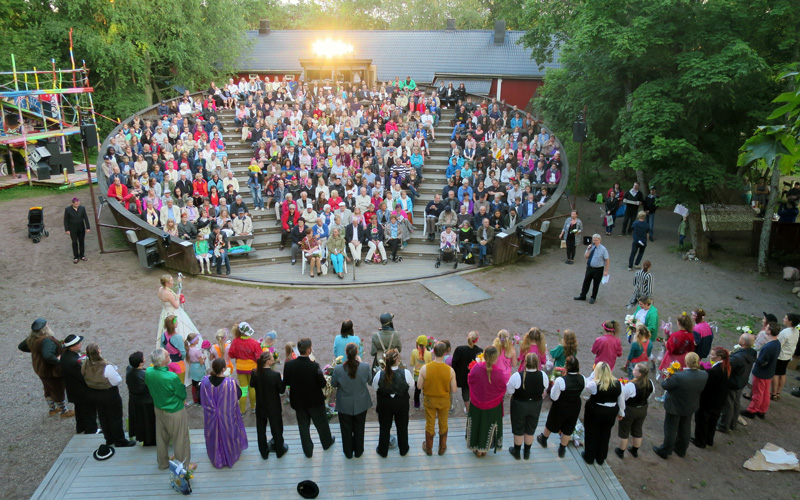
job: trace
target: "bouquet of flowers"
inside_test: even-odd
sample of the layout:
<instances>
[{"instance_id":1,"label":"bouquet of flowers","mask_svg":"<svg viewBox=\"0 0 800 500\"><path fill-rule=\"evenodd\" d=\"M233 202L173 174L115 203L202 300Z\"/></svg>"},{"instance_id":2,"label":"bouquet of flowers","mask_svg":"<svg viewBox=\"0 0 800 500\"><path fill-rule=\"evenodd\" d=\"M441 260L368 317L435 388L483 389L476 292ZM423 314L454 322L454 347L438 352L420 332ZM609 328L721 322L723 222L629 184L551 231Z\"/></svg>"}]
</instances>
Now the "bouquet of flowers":
<instances>
[{"instance_id":1,"label":"bouquet of flowers","mask_svg":"<svg viewBox=\"0 0 800 500\"><path fill-rule=\"evenodd\" d=\"M620 384L624 386L626 384L630 382L630 380L626 378L620 378L617 380L621 383Z\"/></svg>"},{"instance_id":2,"label":"bouquet of flowers","mask_svg":"<svg viewBox=\"0 0 800 500\"><path fill-rule=\"evenodd\" d=\"M433 351L434 345L438 342L435 338L431 336L427 336L427 342L426 349L429 351Z\"/></svg>"},{"instance_id":3,"label":"bouquet of flowers","mask_svg":"<svg viewBox=\"0 0 800 500\"><path fill-rule=\"evenodd\" d=\"M744 325L742 326L737 326L736 329L739 332L743 334L752 334L753 332L750 326Z\"/></svg>"},{"instance_id":4,"label":"bouquet of flowers","mask_svg":"<svg viewBox=\"0 0 800 500\"><path fill-rule=\"evenodd\" d=\"M671 334L672 327L671 318L668 317L668 319L666 322L662 321L661 323L660 330L664 337L657 336L656 341L662 342L667 339L668 339Z\"/></svg>"},{"instance_id":5,"label":"bouquet of flowers","mask_svg":"<svg viewBox=\"0 0 800 500\"><path fill-rule=\"evenodd\" d=\"M668 378L678 372L681 371L681 364L677 361L673 361L666 369L662 370L662 372L665 378Z\"/></svg>"},{"instance_id":6,"label":"bouquet of flowers","mask_svg":"<svg viewBox=\"0 0 800 500\"><path fill-rule=\"evenodd\" d=\"M634 315L626 315L624 321L624 322L627 327L627 339L630 344L632 339L636 332L637 321Z\"/></svg>"},{"instance_id":7,"label":"bouquet of flowers","mask_svg":"<svg viewBox=\"0 0 800 500\"><path fill-rule=\"evenodd\" d=\"M484 354L483 352L476 356L475 360L474 360L468 365L468 369L470 370L478 363L485 363Z\"/></svg>"},{"instance_id":8,"label":"bouquet of flowers","mask_svg":"<svg viewBox=\"0 0 800 500\"><path fill-rule=\"evenodd\" d=\"M515 346L518 346L521 342L521 338L519 334L515 334L512 338L512 341Z\"/></svg>"},{"instance_id":9,"label":"bouquet of flowers","mask_svg":"<svg viewBox=\"0 0 800 500\"><path fill-rule=\"evenodd\" d=\"M565 376L567 372L565 367L555 367L552 372L549 376L549 381L554 382L557 378Z\"/></svg>"},{"instance_id":10,"label":"bouquet of flowers","mask_svg":"<svg viewBox=\"0 0 800 500\"><path fill-rule=\"evenodd\" d=\"M711 363L707 361L702 361L704 362L700 362L700 367L706 371L712 370L711 369L713 365Z\"/></svg>"}]
</instances>

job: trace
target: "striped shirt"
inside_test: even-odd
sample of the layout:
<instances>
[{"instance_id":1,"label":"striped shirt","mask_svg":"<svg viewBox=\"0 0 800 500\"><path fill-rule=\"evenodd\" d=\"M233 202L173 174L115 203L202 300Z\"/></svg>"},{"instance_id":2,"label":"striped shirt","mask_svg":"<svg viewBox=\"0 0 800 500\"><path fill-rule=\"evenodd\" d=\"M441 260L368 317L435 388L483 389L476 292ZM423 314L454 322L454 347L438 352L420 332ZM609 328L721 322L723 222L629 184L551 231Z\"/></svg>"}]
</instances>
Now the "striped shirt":
<instances>
[{"instance_id":1,"label":"striped shirt","mask_svg":"<svg viewBox=\"0 0 800 500\"><path fill-rule=\"evenodd\" d=\"M643 269L636 272L633 279L634 291L634 295L637 299L643 297L652 298L653 290L653 278L651 273Z\"/></svg>"}]
</instances>

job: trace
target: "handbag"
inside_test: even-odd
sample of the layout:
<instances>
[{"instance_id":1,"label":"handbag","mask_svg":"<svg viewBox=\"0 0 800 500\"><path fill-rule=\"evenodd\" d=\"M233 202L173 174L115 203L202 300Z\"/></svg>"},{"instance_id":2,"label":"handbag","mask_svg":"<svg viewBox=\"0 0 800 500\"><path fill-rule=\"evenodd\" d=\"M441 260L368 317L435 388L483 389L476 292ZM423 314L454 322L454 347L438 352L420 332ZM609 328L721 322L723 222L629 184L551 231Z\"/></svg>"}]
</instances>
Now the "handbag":
<instances>
[{"instance_id":1,"label":"handbag","mask_svg":"<svg viewBox=\"0 0 800 500\"><path fill-rule=\"evenodd\" d=\"M566 248L567 246L566 242L565 240L561 240L560 247L562 249Z\"/></svg>"}]
</instances>

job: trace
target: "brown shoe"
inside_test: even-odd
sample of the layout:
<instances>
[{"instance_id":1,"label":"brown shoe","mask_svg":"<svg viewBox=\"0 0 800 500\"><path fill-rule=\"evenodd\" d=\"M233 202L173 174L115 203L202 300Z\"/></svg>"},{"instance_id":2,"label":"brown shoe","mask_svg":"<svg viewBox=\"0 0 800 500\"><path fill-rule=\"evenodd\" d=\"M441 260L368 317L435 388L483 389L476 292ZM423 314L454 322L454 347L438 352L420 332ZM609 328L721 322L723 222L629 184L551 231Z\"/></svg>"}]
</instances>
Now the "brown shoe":
<instances>
[{"instance_id":1,"label":"brown shoe","mask_svg":"<svg viewBox=\"0 0 800 500\"><path fill-rule=\"evenodd\" d=\"M60 413L60 410L56 409L52 409L50 410L49 411L49 416L54 416Z\"/></svg>"},{"instance_id":2,"label":"brown shoe","mask_svg":"<svg viewBox=\"0 0 800 500\"><path fill-rule=\"evenodd\" d=\"M447 447L447 433L444 433L439 435L439 442L438 455L441 456L445 454Z\"/></svg>"},{"instance_id":3,"label":"brown shoe","mask_svg":"<svg viewBox=\"0 0 800 500\"><path fill-rule=\"evenodd\" d=\"M74 417L75 413L73 410L69 410L65 411L62 411L60 414L60 418L64 419Z\"/></svg>"},{"instance_id":4,"label":"brown shoe","mask_svg":"<svg viewBox=\"0 0 800 500\"><path fill-rule=\"evenodd\" d=\"M432 454L433 441L434 435L426 432L425 435L425 440L422 445L422 449L425 453L426 455L431 456Z\"/></svg>"}]
</instances>

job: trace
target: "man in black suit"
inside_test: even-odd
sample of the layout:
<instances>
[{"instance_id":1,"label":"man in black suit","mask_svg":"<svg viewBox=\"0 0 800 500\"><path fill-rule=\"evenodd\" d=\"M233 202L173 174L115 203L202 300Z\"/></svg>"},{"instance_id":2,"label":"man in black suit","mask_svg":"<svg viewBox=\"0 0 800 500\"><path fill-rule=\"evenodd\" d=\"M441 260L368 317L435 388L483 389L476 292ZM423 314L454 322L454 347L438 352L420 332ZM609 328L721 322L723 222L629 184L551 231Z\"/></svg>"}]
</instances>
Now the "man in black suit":
<instances>
[{"instance_id":1,"label":"man in black suit","mask_svg":"<svg viewBox=\"0 0 800 500\"><path fill-rule=\"evenodd\" d=\"M80 205L80 200L74 196L70 207L65 207L64 218L64 227L66 234L70 236L72 241L73 257L73 263L77 264L79 260L87 261L88 260L85 256L85 246L84 242L85 234L90 231L90 225L87 213L84 207Z\"/></svg>"},{"instance_id":2,"label":"man in black suit","mask_svg":"<svg viewBox=\"0 0 800 500\"><path fill-rule=\"evenodd\" d=\"M285 366L283 379L285 384L290 387L290 405L295 410L303 451L308 458L312 458L314 446L310 434L310 424L312 420L318 433L324 450L328 449L334 444L335 439L331 434L325 408L325 400L322 390L326 385L326 381L318 364L310 359L312 343L309 338L303 338L298 342L297 347L300 354L298 358L287 362Z\"/></svg>"},{"instance_id":3,"label":"man in black suit","mask_svg":"<svg viewBox=\"0 0 800 500\"><path fill-rule=\"evenodd\" d=\"M259 451L263 459L268 459L270 451L275 451L279 459L288 451L288 445L284 443L283 432L282 407L280 397L286 390L286 385L282 379L280 373L272 369L275 362L275 358L272 353L264 352L258 360L258 368L252 372L250 383L251 390L255 390L258 403L256 409L257 437ZM266 437L266 426L269 421L272 439L268 444Z\"/></svg>"},{"instance_id":4,"label":"man in black suit","mask_svg":"<svg viewBox=\"0 0 800 500\"><path fill-rule=\"evenodd\" d=\"M97 430L97 412L94 404L89 400L89 389L81 372L80 352L84 338L70 333L63 342L65 348L59 362L68 400L75 405L76 434L95 434Z\"/></svg>"},{"instance_id":5,"label":"man in black suit","mask_svg":"<svg viewBox=\"0 0 800 500\"><path fill-rule=\"evenodd\" d=\"M350 251L351 256L354 261L356 266L359 266L361 262L361 257L364 244L367 240L367 232L356 219L350 224L348 224L345 231L345 239Z\"/></svg>"},{"instance_id":6,"label":"man in black suit","mask_svg":"<svg viewBox=\"0 0 800 500\"><path fill-rule=\"evenodd\" d=\"M707 371L699 370L699 356L695 353L688 353L685 359L686 369L677 373L662 381L662 388L667 391L664 401L665 416L664 425L664 443L660 446L654 446L653 450L660 458L667 459L673 452L680 457L684 457L690 441L692 415L698 410L701 394L706 384L708 377Z\"/></svg>"}]
</instances>

